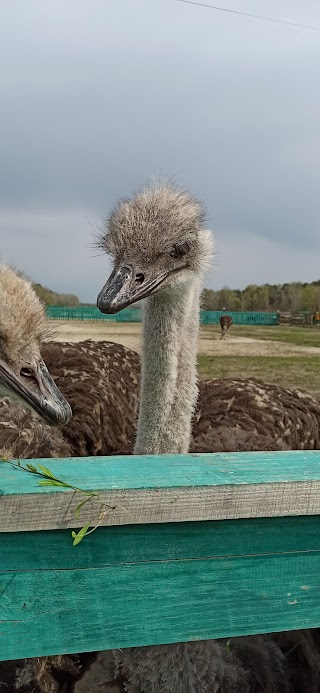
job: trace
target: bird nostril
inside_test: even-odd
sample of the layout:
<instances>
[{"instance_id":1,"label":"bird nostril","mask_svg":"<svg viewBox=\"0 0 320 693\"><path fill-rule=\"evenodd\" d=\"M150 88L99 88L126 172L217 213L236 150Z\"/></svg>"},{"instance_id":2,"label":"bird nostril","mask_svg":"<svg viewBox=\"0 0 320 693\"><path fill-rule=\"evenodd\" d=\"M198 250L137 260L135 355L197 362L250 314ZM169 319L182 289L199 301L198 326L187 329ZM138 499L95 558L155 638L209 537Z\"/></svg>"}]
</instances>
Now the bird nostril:
<instances>
[{"instance_id":1,"label":"bird nostril","mask_svg":"<svg viewBox=\"0 0 320 693\"><path fill-rule=\"evenodd\" d=\"M33 377L34 375L33 371L31 368L27 367L22 367L20 371L20 375L26 377Z\"/></svg>"},{"instance_id":2,"label":"bird nostril","mask_svg":"<svg viewBox=\"0 0 320 693\"><path fill-rule=\"evenodd\" d=\"M135 277L135 282L141 284L144 282L144 274L142 273L137 273Z\"/></svg>"}]
</instances>

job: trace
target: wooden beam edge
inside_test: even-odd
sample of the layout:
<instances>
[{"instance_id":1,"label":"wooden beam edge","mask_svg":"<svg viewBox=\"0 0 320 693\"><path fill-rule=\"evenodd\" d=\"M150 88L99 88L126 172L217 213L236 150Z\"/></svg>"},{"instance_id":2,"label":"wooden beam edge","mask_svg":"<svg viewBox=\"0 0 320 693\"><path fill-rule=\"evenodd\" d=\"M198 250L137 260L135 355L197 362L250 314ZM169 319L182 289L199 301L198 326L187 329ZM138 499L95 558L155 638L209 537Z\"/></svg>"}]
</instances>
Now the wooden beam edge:
<instances>
[{"instance_id":1,"label":"wooden beam edge","mask_svg":"<svg viewBox=\"0 0 320 693\"><path fill-rule=\"evenodd\" d=\"M84 496L74 492L50 492L5 496L0 497L0 532L13 532L56 529L77 528L89 522L93 525L97 523L102 503L103 516L100 524L104 526L214 520L218 520L306 515L320 515L320 481L315 481L302 481L189 487L150 489L118 489L102 492L97 499L86 504L77 518L74 513L75 509Z\"/></svg>"}]
</instances>

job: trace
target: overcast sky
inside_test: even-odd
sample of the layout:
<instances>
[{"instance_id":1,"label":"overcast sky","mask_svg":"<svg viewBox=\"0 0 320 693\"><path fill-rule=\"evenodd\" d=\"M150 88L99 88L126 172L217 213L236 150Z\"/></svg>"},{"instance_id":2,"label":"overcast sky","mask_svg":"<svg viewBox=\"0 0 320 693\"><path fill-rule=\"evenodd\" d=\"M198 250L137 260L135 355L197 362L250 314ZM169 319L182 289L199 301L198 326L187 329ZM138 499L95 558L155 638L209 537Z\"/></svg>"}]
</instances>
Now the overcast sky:
<instances>
[{"instance_id":1,"label":"overcast sky","mask_svg":"<svg viewBox=\"0 0 320 693\"><path fill-rule=\"evenodd\" d=\"M10 0L2 0L1 7L0 42L1 85L0 136L0 252L4 260L26 271L34 279L58 291L75 293L84 301L94 301L109 270L107 261L91 249L93 231L118 198L129 194L153 174L175 175L176 182L191 189L205 203L209 227L215 230L217 250L216 266L206 282L207 286L242 288L250 283L308 281L320 278L320 33L275 24L167 0ZM320 0L219 0L226 7L320 27Z\"/></svg>"}]
</instances>

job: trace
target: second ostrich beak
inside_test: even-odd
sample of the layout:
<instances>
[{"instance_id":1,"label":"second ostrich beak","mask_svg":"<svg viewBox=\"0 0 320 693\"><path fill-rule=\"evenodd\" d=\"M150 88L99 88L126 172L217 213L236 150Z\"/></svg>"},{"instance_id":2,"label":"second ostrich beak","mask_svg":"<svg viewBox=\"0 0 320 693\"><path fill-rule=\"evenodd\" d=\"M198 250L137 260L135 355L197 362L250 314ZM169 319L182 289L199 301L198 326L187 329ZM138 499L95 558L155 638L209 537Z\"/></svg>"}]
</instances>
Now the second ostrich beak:
<instances>
[{"instance_id":1,"label":"second ostrich beak","mask_svg":"<svg viewBox=\"0 0 320 693\"><path fill-rule=\"evenodd\" d=\"M149 279L145 278L144 274L140 272L135 272L133 266L128 264L114 269L106 283L100 292L97 299L97 305L100 311L107 314L116 313L124 308L153 294L167 278L185 268L182 267L161 271L157 273Z\"/></svg>"}]
</instances>

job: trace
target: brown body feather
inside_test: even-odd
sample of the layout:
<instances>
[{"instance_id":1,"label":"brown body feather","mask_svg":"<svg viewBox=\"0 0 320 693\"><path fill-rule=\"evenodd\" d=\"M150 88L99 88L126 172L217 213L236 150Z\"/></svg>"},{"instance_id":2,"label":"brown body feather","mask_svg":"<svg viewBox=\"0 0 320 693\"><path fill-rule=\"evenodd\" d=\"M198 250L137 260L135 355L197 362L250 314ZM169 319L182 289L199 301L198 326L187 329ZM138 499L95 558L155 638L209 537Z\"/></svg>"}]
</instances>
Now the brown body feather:
<instances>
[{"instance_id":1,"label":"brown body feather","mask_svg":"<svg viewBox=\"0 0 320 693\"><path fill-rule=\"evenodd\" d=\"M0 400L0 458L19 459L69 457L71 453L68 443L64 438L61 430L46 424L35 415L30 412L25 410L17 403L6 398Z\"/></svg>"},{"instance_id":2,"label":"brown body feather","mask_svg":"<svg viewBox=\"0 0 320 693\"><path fill-rule=\"evenodd\" d=\"M43 346L42 352L50 372L72 408L73 416L69 424L62 429L65 438L70 446L73 456L111 455L121 453L129 453L133 447L137 413L140 372L139 357L136 352L113 342L95 342L88 340L74 344L49 342Z\"/></svg>"},{"instance_id":3,"label":"brown body feather","mask_svg":"<svg viewBox=\"0 0 320 693\"><path fill-rule=\"evenodd\" d=\"M61 391L72 406L73 417L70 423L62 429L64 437L70 446L73 456L132 454L136 428L140 379L140 359L136 352L121 345L106 341L98 342L85 341L77 344L48 342L42 350L49 369ZM320 402L310 394L262 382L253 378L240 379L215 379L200 381L197 407L193 418L191 452L201 452L301 449L320 449Z\"/></svg>"},{"instance_id":4,"label":"brown body feather","mask_svg":"<svg viewBox=\"0 0 320 693\"><path fill-rule=\"evenodd\" d=\"M219 451L219 439L223 432L225 443L230 432L230 442L239 451L242 444L246 445L245 450L284 449L320 449L320 402L309 394L269 384L251 378L246 380L238 379L216 379L200 382L198 404L193 421L193 447L203 445L202 451ZM275 446L266 448L267 443Z\"/></svg>"}]
</instances>

